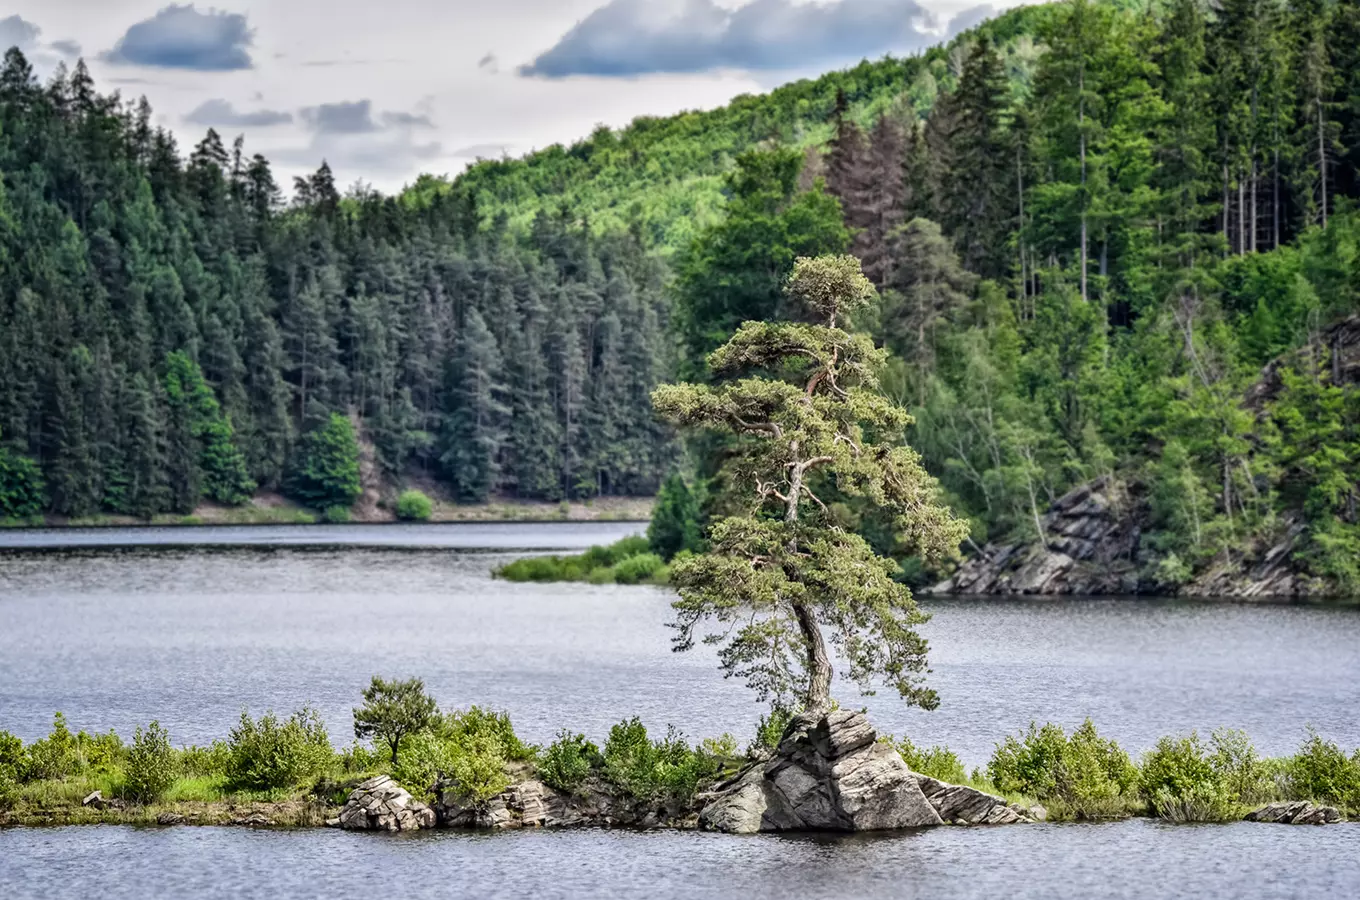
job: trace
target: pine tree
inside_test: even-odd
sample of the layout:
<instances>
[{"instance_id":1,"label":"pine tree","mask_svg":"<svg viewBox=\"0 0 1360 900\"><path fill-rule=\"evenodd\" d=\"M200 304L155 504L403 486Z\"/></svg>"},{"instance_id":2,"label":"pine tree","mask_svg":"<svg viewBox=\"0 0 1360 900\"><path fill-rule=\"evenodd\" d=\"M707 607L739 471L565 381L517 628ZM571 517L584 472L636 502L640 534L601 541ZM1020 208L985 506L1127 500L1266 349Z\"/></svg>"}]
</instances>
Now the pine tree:
<instances>
[{"instance_id":1,"label":"pine tree","mask_svg":"<svg viewBox=\"0 0 1360 900\"><path fill-rule=\"evenodd\" d=\"M493 337L480 313L475 309L471 309L457 338L448 364L446 414L440 458L461 502L484 502L498 486L500 449L504 436L504 419L508 411L503 401L502 361Z\"/></svg>"}]
</instances>

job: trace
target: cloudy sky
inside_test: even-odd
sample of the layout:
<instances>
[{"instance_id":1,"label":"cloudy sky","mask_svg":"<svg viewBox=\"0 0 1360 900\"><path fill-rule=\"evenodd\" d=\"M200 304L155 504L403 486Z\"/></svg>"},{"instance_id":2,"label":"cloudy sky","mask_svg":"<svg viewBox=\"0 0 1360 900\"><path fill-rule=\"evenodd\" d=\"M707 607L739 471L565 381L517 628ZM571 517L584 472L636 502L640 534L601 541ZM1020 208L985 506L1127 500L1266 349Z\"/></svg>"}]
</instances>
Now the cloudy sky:
<instances>
[{"instance_id":1,"label":"cloudy sky","mask_svg":"<svg viewBox=\"0 0 1360 900\"><path fill-rule=\"evenodd\" d=\"M619 128L635 117L719 106L738 94L763 91L789 80L891 53L908 54L1019 0L994 0L986 7L973 0L381 0L214 0L221 6L145 0L15 0L0 4L0 44L21 46L40 73L83 56L103 89L149 97L160 120L189 147L211 126L230 138L245 132L249 150L266 154L285 178L329 161L343 185L362 179L384 190L396 190L422 172L455 173L479 156L517 155L557 142L570 143L602 123Z\"/></svg>"}]
</instances>

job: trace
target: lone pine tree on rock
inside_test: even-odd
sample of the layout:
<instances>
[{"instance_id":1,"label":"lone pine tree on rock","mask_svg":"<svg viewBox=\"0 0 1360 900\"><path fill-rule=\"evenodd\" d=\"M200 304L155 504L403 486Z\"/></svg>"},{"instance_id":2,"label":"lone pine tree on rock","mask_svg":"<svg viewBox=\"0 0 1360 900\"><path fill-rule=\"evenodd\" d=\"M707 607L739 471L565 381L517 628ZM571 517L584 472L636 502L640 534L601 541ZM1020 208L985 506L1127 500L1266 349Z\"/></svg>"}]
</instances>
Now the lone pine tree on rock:
<instances>
[{"instance_id":1,"label":"lone pine tree on rock","mask_svg":"<svg viewBox=\"0 0 1360 900\"><path fill-rule=\"evenodd\" d=\"M933 709L939 698L925 683L927 644L914 629L926 620L906 587L893 579L898 564L877 554L863 538L838 526L819 493L861 498L889 513L907 545L929 561L955 555L967 526L937 501L935 484L902 436L912 417L879 392L877 376L887 357L867 336L848 333L836 324L848 314L875 301L876 293L853 255L798 259L787 289L790 300L812 323L747 321L708 361L716 377L732 377L744 370L758 373L712 385L662 385L652 395L660 416L682 427L723 431L738 435L734 451L734 484L749 496L747 513L718 520L710 529L709 552L676 561L671 576L678 589L676 650L689 650L707 624L717 625L701 639L717 646L725 673L742 677L765 699L800 700L810 713L829 709L832 669L823 628L848 664L848 673L867 693L875 680L885 682L910 703Z\"/></svg>"}]
</instances>

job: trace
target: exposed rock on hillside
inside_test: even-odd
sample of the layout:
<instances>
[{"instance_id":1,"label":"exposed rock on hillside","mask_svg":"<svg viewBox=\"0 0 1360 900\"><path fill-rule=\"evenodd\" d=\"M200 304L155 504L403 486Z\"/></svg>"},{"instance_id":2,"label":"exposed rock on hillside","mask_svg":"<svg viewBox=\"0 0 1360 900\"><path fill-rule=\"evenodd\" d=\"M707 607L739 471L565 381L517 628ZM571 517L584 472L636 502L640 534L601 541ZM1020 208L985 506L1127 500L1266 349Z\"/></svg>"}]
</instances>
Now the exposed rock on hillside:
<instances>
[{"instance_id":1,"label":"exposed rock on hillside","mask_svg":"<svg viewBox=\"0 0 1360 900\"><path fill-rule=\"evenodd\" d=\"M953 785L923 775L915 774L916 779L923 793L945 823L960 825L992 825L1026 823L1036 820L1033 812L1011 804L1003 799L967 786Z\"/></svg>"}]
</instances>

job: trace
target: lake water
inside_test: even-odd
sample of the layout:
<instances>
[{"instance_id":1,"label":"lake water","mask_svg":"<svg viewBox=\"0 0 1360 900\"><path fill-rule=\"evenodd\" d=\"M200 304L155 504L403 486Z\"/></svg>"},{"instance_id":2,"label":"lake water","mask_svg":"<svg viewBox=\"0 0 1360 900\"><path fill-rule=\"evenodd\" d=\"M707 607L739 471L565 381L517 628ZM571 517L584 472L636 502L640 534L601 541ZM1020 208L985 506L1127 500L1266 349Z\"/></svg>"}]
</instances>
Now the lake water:
<instances>
[{"instance_id":1,"label":"lake water","mask_svg":"<svg viewBox=\"0 0 1360 900\"><path fill-rule=\"evenodd\" d=\"M636 524L450 526L397 527L166 530L139 548L145 529L99 531L99 545L55 550L63 534L0 531L0 726L30 741L48 732L56 709L76 727L123 733L156 717L179 744L222 738L243 708L287 712L306 702L320 710L337 745L349 742L352 709L369 677L420 675L446 708L478 703L509 711L522 736L545 742L564 726L601 740L611 724L636 713L653 729L673 724L693 738L731 732L746 740L761 709L741 684L720 678L710 651L670 653L668 591L643 587L508 584L489 577L491 568L525 550L577 549L637 530ZM804 896L1231 897L1354 896L1360 889L1360 824L1318 829L1249 825L1178 828L1134 821L1106 826L1044 826L839 839L579 832L562 834L374 836L327 832L263 833L236 830L91 828L0 832L0 896L331 896L383 885L384 893L416 897L491 890L538 896ZM1161 735L1226 725L1246 729L1264 754L1285 754L1297 747L1310 725L1348 748L1360 746L1360 611L1345 607L1074 599L1053 601L927 600L938 711L908 710L886 694L862 700L838 682L841 701L866 706L881 730L953 747L969 765L984 765L996 741L1034 720L1076 725L1086 716L1136 754ZM208 531L223 531L234 547L182 546Z\"/></svg>"}]
</instances>

